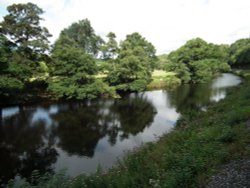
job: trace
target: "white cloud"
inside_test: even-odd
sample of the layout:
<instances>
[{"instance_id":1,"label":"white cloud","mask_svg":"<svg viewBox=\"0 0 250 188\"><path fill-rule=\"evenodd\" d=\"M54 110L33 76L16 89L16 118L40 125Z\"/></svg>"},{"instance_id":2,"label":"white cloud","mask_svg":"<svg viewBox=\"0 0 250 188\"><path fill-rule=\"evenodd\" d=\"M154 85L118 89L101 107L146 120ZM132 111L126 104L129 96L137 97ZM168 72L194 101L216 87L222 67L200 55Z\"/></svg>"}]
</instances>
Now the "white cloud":
<instances>
[{"instance_id":1,"label":"white cloud","mask_svg":"<svg viewBox=\"0 0 250 188\"><path fill-rule=\"evenodd\" d=\"M119 40L124 39L126 35L136 31L140 33L156 46L158 53L167 52L177 48L191 38L200 37L209 42L218 43L231 43L240 38L250 37L250 25L248 21L250 17L250 0L244 0L174 0L176 1L168 0L107 0L28 0L0 0L1 4L6 6L15 3L33 2L47 12L43 16L45 20L44 24L54 36L52 40L55 40L58 36L60 31L72 23L82 19L88 18L96 32L103 36L110 31L115 32Z\"/></svg>"}]
</instances>

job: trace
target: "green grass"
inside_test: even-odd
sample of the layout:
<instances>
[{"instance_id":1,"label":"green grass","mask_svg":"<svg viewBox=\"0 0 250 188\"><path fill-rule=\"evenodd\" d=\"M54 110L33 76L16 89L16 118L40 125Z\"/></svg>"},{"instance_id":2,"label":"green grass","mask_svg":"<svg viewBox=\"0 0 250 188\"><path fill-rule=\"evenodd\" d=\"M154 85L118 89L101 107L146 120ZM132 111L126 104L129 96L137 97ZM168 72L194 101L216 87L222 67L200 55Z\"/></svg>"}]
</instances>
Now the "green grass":
<instances>
[{"instance_id":1,"label":"green grass","mask_svg":"<svg viewBox=\"0 0 250 188\"><path fill-rule=\"evenodd\" d=\"M168 76L172 76L176 74L173 72L167 72L163 70L154 70L152 74L153 79L154 78L159 78L157 77L163 78Z\"/></svg>"},{"instance_id":2,"label":"green grass","mask_svg":"<svg viewBox=\"0 0 250 188\"><path fill-rule=\"evenodd\" d=\"M164 78L168 76L173 76L176 74L172 72L168 72L161 70L154 70L152 74L152 78L154 79L158 78L161 79L159 78ZM95 76L98 78L103 78L107 77L107 74L101 73L100 73Z\"/></svg>"},{"instance_id":3,"label":"green grass","mask_svg":"<svg viewBox=\"0 0 250 188\"><path fill-rule=\"evenodd\" d=\"M152 81L147 85L147 89L150 90L156 89L160 89L168 87L174 87L180 84L181 84L181 80L176 77L174 72L168 72L161 70L155 70L152 75Z\"/></svg>"},{"instance_id":4,"label":"green grass","mask_svg":"<svg viewBox=\"0 0 250 188\"><path fill-rule=\"evenodd\" d=\"M168 87L173 87L179 85L181 82L181 80L176 77L174 72L168 72L161 70L154 70L152 74L152 80L147 86L147 90L160 89ZM98 73L100 74L95 75L95 78L103 79L107 77L107 74L103 73Z\"/></svg>"},{"instance_id":5,"label":"green grass","mask_svg":"<svg viewBox=\"0 0 250 188\"><path fill-rule=\"evenodd\" d=\"M98 73L100 74L95 75L95 78L99 78L103 79L107 77L107 74L102 73Z\"/></svg>"},{"instance_id":6,"label":"green grass","mask_svg":"<svg viewBox=\"0 0 250 188\"><path fill-rule=\"evenodd\" d=\"M200 187L205 185L207 180L212 174L216 172L217 167L232 160L244 158L250 156L249 146L250 142L250 132L246 127L246 123L250 118L250 78L247 78L241 86L231 89L227 98L218 103L209 106L206 112L198 111L192 114L192 119L189 114L185 114L178 122L176 126L170 133L163 136L156 142L147 144L131 152L122 160L117 162L117 165L107 172L98 169L98 172L89 176L79 176L73 179L69 179L64 174L49 175L39 179L39 183L37 187L117 187L170 187ZM30 184L25 184L24 187L31 187Z\"/></svg>"}]
</instances>

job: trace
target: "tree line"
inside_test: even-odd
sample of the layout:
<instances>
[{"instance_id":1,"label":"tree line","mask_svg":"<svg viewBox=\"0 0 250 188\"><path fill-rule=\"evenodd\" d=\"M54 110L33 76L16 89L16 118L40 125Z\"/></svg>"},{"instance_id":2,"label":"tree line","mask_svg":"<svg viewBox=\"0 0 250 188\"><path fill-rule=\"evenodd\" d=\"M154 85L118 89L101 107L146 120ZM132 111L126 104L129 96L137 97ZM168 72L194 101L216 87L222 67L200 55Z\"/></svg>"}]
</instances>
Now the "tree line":
<instances>
[{"instance_id":1,"label":"tree line","mask_svg":"<svg viewBox=\"0 0 250 188\"><path fill-rule=\"evenodd\" d=\"M106 41L96 34L88 19L84 19L74 23L62 30L58 38L53 45L48 44L51 36L47 28L40 25L44 11L36 5L32 3L25 4L14 4L7 7L8 13L0 24L0 95L3 100L19 96L27 96L27 92L37 96L40 93L47 93L57 99L74 99L95 98L102 95L115 97L118 91L142 91L152 79L152 72L157 69L174 72L176 77L184 83L195 83L206 82L218 73L229 71L231 66L240 66L249 65L250 59L250 39L241 39L230 45L216 45L205 41L199 38L193 39L189 41L178 49L170 53L157 57L155 46L138 33L133 33L126 36L125 41L117 42L115 33L111 32L107 34Z\"/></svg>"}]
</instances>

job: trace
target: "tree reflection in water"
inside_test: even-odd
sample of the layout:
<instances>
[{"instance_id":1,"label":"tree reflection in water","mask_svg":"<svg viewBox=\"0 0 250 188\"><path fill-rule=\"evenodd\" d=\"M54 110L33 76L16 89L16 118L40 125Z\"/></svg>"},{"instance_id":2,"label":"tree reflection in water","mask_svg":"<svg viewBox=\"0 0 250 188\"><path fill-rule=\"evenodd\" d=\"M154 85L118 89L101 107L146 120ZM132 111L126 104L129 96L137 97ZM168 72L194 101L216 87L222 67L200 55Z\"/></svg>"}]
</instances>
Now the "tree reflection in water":
<instances>
[{"instance_id":1,"label":"tree reflection in water","mask_svg":"<svg viewBox=\"0 0 250 188\"><path fill-rule=\"evenodd\" d=\"M30 118L34 112L25 110L23 108L19 108L19 113L13 116L2 119L2 124L0 128L0 169L0 184L6 183L9 179L14 178L17 174L23 178L29 178L33 170L37 169L42 173L49 172L53 172L52 164L55 163L57 157L57 153L53 146L53 140L49 139L43 122L32 123Z\"/></svg>"},{"instance_id":2,"label":"tree reflection in water","mask_svg":"<svg viewBox=\"0 0 250 188\"><path fill-rule=\"evenodd\" d=\"M205 110L209 103L213 102L217 102L222 99L226 96L226 92L228 88L234 86L238 85L241 81L241 79L233 74L225 73L208 83L200 84L185 84L178 87L174 90L170 91L168 91L169 97L169 99L171 106L175 107L177 112L189 119L195 117L196 112L201 110Z\"/></svg>"},{"instance_id":3,"label":"tree reflection in water","mask_svg":"<svg viewBox=\"0 0 250 188\"><path fill-rule=\"evenodd\" d=\"M171 106L175 107L177 112L181 113L182 115L187 114L188 114L192 111L198 111L209 104L210 103L210 99L212 95L212 91L208 83L204 84L199 84L195 85L189 84L185 84L178 87L174 90L168 92Z\"/></svg>"},{"instance_id":4,"label":"tree reflection in water","mask_svg":"<svg viewBox=\"0 0 250 188\"><path fill-rule=\"evenodd\" d=\"M156 113L154 106L142 95L137 95L134 97L130 97L119 100L105 100L92 102L91 105L80 103L68 104L66 108L61 108L53 117L54 121L56 121L58 125L55 132L59 139L58 146L72 155L77 155L82 156L93 157L96 145L101 138L108 136L110 144L114 145L119 134L121 139L127 138L129 134L135 135L143 131L146 126L150 126Z\"/></svg>"},{"instance_id":5,"label":"tree reflection in water","mask_svg":"<svg viewBox=\"0 0 250 188\"><path fill-rule=\"evenodd\" d=\"M138 94L133 98L129 98L125 101L126 100L120 100L116 101L114 105L111 106L111 112L117 115L118 120L119 118L120 125L120 129L122 132L121 138L128 138L129 134L136 135L144 130L145 127L150 126L154 119L155 114L157 113L155 108L142 94Z\"/></svg>"},{"instance_id":6,"label":"tree reflection in water","mask_svg":"<svg viewBox=\"0 0 250 188\"><path fill-rule=\"evenodd\" d=\"M130 134L135 135L143 131L145 127L150 126L153 121L156 111L152 103L148 101L146 97L141 94L126 97L120 100L98 100L90 102L89 101L78 103L70 103L53 105L57 110L51 114L52 106L44 107L27 107L29 108L20 107L17 113L4 117L1 110L0 143L0 184L4 183L18 175L22 178L29 178L33 170L37 170L41 173L49 172L53 172L53 164L57 161L58 155L56 148L60 148L70 155L84 156L90 158L94 156L95 150L99 140L107 136L109 141L110 145L115 145L118 138L123 139L128 138Z\"/></svg>"}]
</instances>

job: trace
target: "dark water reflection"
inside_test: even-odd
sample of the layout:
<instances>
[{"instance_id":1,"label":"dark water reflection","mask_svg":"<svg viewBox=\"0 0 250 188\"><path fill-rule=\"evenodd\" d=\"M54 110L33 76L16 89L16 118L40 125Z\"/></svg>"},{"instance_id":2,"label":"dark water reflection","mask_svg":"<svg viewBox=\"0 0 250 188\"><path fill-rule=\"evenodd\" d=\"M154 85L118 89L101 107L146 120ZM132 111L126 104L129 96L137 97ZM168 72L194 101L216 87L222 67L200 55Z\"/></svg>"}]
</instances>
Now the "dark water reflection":
<instances>
[{"instance_id":1,"label":"dark water reflection","mask_svg":"<svg viewBox=\"0 0 250 188\"><path fill-rule=\"evenodd\" d=\"M63 103L47 105L40 104L35 106L20 106L8 108L2 108L0 111L1 118L0 131L0 172L1 184L14 177L29 178L33 170L38 170L42 173L49 172L56 172L62 169L66 169L66 173L73 176L83 173L94 172L99 163L104 168L110 167L118 157L122 156L126 150L130 150L141 145L143 143L153 141L163 134L171 129L180 115L187 114L191 111L204 109L211 102L217 102L226 96L226 88L240 83L240 79L230 74L224 74L210 84L194 85L183 85L172 91L152 91L136 94L131 94L118 100L101 100L72 103Z\"/></svg>"},{"instance_id":2,"label":"dark water reflection","mask_svg":"<svg viewBox=\"0 0 250 188\"><path fill-rule=\"evenodd\" d=\"M223 74L212 82L211 83L203 84L188 84L182 85L174 90L166 92L169 94L169 101L171 105L175 107L177 112L183 115L185 114L189 114L191 112L199 110L206 110L206 106L210 103L213 102L217 102L222 99L225 98L226 94L226 89L229 87L237 85L241 82L240 78L231 74Z\"/></svg>"}]
</instances>

